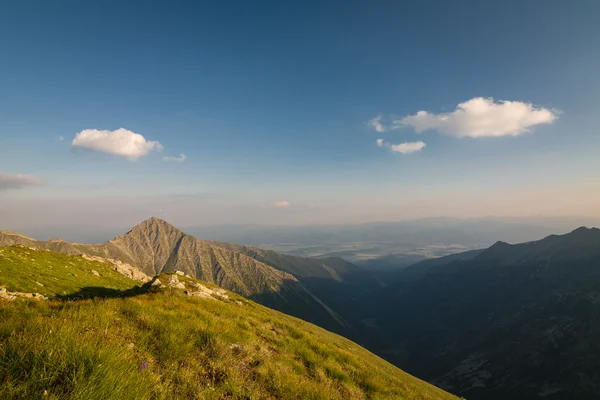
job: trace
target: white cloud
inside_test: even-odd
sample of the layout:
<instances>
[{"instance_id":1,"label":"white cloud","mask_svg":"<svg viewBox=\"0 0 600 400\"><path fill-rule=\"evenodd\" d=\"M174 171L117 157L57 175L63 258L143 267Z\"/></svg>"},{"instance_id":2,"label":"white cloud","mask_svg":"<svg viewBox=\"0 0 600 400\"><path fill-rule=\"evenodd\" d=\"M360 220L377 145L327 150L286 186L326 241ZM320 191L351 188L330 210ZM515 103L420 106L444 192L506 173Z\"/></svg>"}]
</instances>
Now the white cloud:
<instances>
[{"instance_id":1,"label":"white cloud","mask_svg":"<svg viewBox=\"0 0 600 400\"><path fill-rule=\"evenodd\" d=\"M279 202L275 202L274 205L276 207L282 208L286 208L290 207L290 203L287 201L277 201Z\"/></svg>"},{"instance_id":2,"label":"white cloud","mask_svg":"<svg viewBox=\"0 0 600 400\"><path fill-rule=\"evenodd\" d=\"M398 152L403 154L407 154L420 151L427 145L423 142L420 141L416 142L406 142L398 144L390 144L390 148L392 152Z\"/></svg>"},{"instance_id":3,"label":"white cloud","mask_svg":"<svg viewBox=\"0 0 600 400\"><path fill-rule=\"evenodd\" d=\"M59 141L62 142L63 142L65 138L63 136L59 136Z\"/></svg>"},{"instance_id":4,"label":"white cloud","mask_svg":"<svg viewBox=\"0 0 600 400\"><path fill-rule=\"evenodd\" d=\"M186 156L185 154L181 154L177 157L175 157L167 156L163 157L163 161L167 162L171 162L182 163L186 160Z\"/></svg>"},{"instance_id":5,"label":"white cloud","mask_svg":"<svg viewBox=\"0 0 600 400\"><path fill-rule=\"evenodd\" d=\"M398 120L393 121L393 125L388 129L397 129L403 127L411 127L418 133L428 130L436 130L443 134L461 138L466 137L485 137L516 136L530 131L532 127L541 124L550 124L558 118L559 111L532 106L532 104L518 101L496 101L492 98L477 97L459 104L453 112L436 114L432 114L425 111L420 111L414 115L410 115Z\"/></svg>"},{"instance_id":6,"label":"white cloud","mask_svg":"<svg viewBox=\"0 0 600 400\"><path fill-rule=\"evenodd\" d=\"M0 172L0 190L17 189L28 186L34 186L43 184L42 180L37 177L29 175L17 174L12 174L8 173Z\"/></svg>"},{"instance_id":7,"label":"white cloud","mask_svg":"<svg viewBox=\"0 0 600 400\"><path fill-rule=\"evenodd\" d=\"M162 151L163 147L159 142L146 140L143 136L123 128L120 128L114 131L90 129L84 130L78 133L72 141L72 148L79 148L121 156L133 161L145 156L151 151Z\"/></svg>"},{"instance_id":8,"label":"white cloud","mask_svg":"<svg viewBox=\"0 0 600 400\"><path fill-rule=\"evenodd\" d=\"M387 130L383 125L381 122L382 116L380 115L376 117L369 121L369 125L373 127L377 132L384 132Z\"/></svg>"},{"instance_id":9,"label":"white cloud","mask_svg":"<svg viewBox=\"0 0 600 400\"><path fill-rule=\"evenodd\" d=\"M377 147L385 147L389 148L393 152L405 154L421 151L426 145L423 141L413 142L406 142L398 144L391 144L387 142L382 139L377 139Z\"/></svg>"}]
</instances>

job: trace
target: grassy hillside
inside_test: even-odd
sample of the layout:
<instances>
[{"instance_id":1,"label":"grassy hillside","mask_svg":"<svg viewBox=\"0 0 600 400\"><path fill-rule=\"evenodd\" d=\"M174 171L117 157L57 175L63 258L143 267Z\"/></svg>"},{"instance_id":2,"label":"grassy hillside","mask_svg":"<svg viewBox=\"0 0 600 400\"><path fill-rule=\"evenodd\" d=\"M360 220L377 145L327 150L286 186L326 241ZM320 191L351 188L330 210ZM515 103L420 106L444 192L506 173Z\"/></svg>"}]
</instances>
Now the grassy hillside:
<instances>
[{"instance_id":1,"label":"grassy hillside","mask_svg":"<svg viewBox=\"0 0 600 400\"><path fill-rule=\"evenodd\" d=\"M7 290L16 292L39 293L49 297L57 297L74 295L85 288L91 296L95 288L104 293L107 289L121 290L128 289L137 283L113 270L108 263L88 260L82 257L15 246L11 247L0 247L0 286L5 286Z\"/></svg>"},{"instance_id":2,"label":"grassy hillside","mask_svg":"<svg viewBox=\"0 0 600 400\"><path fill-rule=\"evenodd\" d=\"M135 282L123 277L109 277L110 269L79 257L23 248L4 248L0 254L0 286L5 286L9 291L43 289L53 300L0 300L0 398L97 399L411 399L456 399L455 397L409 375L348 340L303 321L264 307L231 292L225 292L213 285L177 275L162 275L158 279L168 287L157 292L147 283L145 291L137 287ZM190 294L201 288L206 297L186 296L184 291L167 285L176 276ZM72 281L59 267L73 272L83 283ZM64 293L80 300L60 300ZM40 264L53 266L42 274ZM103 290L100 285L105 283L112 287ZM95 278L107 280L100 284Z\"/></svg>"}]
</instances>

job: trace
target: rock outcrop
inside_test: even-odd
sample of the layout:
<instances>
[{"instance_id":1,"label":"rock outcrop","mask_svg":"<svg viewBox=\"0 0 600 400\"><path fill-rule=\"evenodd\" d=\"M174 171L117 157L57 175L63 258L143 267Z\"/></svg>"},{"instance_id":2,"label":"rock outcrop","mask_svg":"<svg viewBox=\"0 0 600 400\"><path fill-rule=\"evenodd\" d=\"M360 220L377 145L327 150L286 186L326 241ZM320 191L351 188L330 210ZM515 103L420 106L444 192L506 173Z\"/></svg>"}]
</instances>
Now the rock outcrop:
<instances>
[{"instance_id":1,"label":"rock outcrop","mask_svg":"<svg viewBox=\"0 0 600 400\"><path fill-rule=\"evenodd\" d=\"M100 257L98 256L91 256L84 254L80 256L88 260L106 263L110 264L113 269L118 272L127 277L136 281L143 282L149 282L151 279L151 277L142 272L140 269L133 266L131 264L125 263L119 260ZM92 270L92 273L97 276L99 276L99 272Z\"/></svg>"},{"instance_id":2,"label":"rock outcrop","mask_svg":"<svg viewBox=\"0 0 600 400\"><path fill-rule=\"evenodd\" d=\"M0 299L9 300L14 300L20 298L26 299L41 300L47 300L48 298L42 294L36 293L13 292L8 291L5 287L0 287Z\"/></svg>"}]
</instances>

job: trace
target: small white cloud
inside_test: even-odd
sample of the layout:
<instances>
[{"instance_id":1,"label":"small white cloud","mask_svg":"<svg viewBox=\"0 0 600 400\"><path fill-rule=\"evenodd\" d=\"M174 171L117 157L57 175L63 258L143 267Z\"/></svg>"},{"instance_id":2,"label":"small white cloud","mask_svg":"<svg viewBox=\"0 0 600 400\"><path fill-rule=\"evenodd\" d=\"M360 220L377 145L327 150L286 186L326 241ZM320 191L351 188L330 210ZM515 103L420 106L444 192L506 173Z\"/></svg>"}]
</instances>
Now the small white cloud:
<instances>
[{"instance_id":1,"label":"small white cloud","mask_svg":"<svg viewBox=\"0 0 600 400\"><path fill-rule=\"evenodd\" d=\"M436 130L443 134L461 138L466 137L485 137L516 136L530 131L532 127L541 124L550 124L558 118L559 111L532 106L532 104L518 101L496 101L492 98L477 97L459 104L453 112L436 114L432 114L425 111L420 111L414 115L410 115L394 121L391 130L403 127L411 127L418 133L428 130Z\"/></svg>"},{"instance_id":2,"label":"small white cloud","mask_svg":"<svg viewBox=\"0 0 600 400\"><path fill-rule=\"evenodd\" d=\"M287 201L277 201L279 202L275 202L274 205L276 207L282 208L286 208L290 207L290 203Z\"/></svg>"},{"instance_id":3,"label":"small white cloud","mask_svg":"<svg viewBox=\"0 0 600 400\"><path fill-rule=\"evenodd\" d=\"M157 141L150 141L145 139L141 134L135 133L123 128L114 131L90 129L84 130L78 133L72 141L72 148L80 148L92 151L96 151L123 157L133 161L145 156L151 151L163 151L163 146Z\"/></svg>"},{"instance_id":4,"label":"small white cloud","mask_svg":"<svg viewBox=\"0 0 600 400\"><path fill-rule=\"evenodd\" d=\"M423 141L413 142L406 142L398 144L391 144L386 142L382 139L377 139L377 146L381 147L385 147L389 148L393 152L401 153L406 154L417 152L422 150L426 145Z\"/></svg>"},{"instance_id":5,"label":"small white cloud","mask_svg":"<svg viewBox=\"0 0 600 400\"><path fill-rule=\"evenodd\" d=\"M181 163L185 162L186 158L186 156L185 154L181 154L177 157L173 157L167 156L163 157L163 161L168 162L172 162Z\"/></svg>"},{"instance_id":6,"label":"small white cloud","mask_svg":"<svg viewBox=\"0 0 600 400\"><path fill-rule=\"evenodd\" d=\"M62 142L63 142L65 138L63 136L59 136L59 141Z\"/></svg>"},{"instance_id":7,"label":"small white cloud","mask_svg":"<svg viewBox=\"0 0 600 400\"><path fill-rule=\"evenodd\" d=\"M427 145L423 142L420 141L416 142L406 142L399 144L390 144L390 148L392 152L398 152L403 154L407 154L420 151Z\"/></svg>"},{"instance_id":8,"label":"small white cloud","mask_svg":"<svg viewBox=\"0 0 600 400\"><path fill-rule=\"evenodd\" d=\"M17 189L22 188L28 186L34 186L43 184L42 180L37 177L29 175L19 174L12 174L8 173L0 172L0 191L4 190L13 189Z\"/></svg>"},{"instance_id":9,"label":"small white cloud","mask_svg":"<svg viewBox=\"0 0 600 400\"><path fill-rule=\"evenodd\" d=\"M377 132L384 132L387 130L386 129L381 122L382 116L380 115L376 117L369 121L369 125L374 128Z\"/></svg>"}]
</instances>

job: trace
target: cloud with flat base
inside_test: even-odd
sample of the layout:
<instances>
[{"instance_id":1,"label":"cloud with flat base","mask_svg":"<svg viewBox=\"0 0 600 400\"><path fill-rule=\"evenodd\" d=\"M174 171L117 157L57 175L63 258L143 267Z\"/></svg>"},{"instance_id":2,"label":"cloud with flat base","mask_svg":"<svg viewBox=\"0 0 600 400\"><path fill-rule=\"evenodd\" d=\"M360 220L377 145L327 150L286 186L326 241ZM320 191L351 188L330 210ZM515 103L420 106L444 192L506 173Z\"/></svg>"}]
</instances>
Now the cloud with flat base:
<instances>
[{"instance_id":1,"label":"cloud with flat base","mask_svg":"<svg viewBox=\"0 0 600 400\"><path fill-rule=\"evenodd\" d=\"M79 132L74 138L71 144L72 148L77 148L119 156L127 159L131 161L135 161L142 157L146 156L152 151L163 151L163 146L157 141L152 141L148 140L142 135L123 128L112 131L107 130L87 129Z\"/></svg>"},{"instance_id":2,"label":"cloud with flat base","mask_svg":"<svg viewBox=\"0 0 600 400\"><path fill-rule=\"evenodd\" d=\"M370 121L371 126L378 132L383 132L408 127L419 133L430 130L436 131L441 134L461 138L473 138L515 136L530 132L535 126L552 123L558 119L560 111L536 106L522 101L496 101L492 98L476 97L458 104L454 111L436 114L425 111L420 111L413 115L409 115L397 120L392 121L391 125L385 126L381 123L381 115Z\"/></svg>"}]
</instances>

